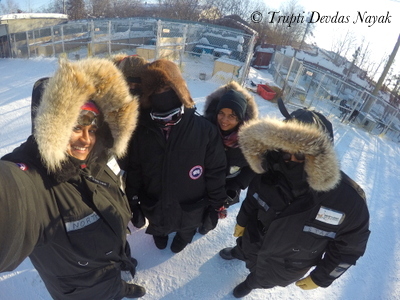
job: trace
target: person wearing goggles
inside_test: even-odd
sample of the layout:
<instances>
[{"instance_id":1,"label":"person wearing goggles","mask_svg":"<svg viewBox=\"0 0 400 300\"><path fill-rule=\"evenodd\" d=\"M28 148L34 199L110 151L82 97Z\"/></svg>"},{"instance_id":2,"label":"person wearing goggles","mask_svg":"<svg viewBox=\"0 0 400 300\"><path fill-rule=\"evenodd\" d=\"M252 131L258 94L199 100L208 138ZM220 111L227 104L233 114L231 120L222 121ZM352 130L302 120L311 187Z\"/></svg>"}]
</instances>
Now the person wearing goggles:
<instances>
[{"instance_id":1,"label":"person wearing goggles","mask_svg":"<svg viewBox=\"0 0 400 300\"><path fill-rule=\"evenodd\" d=\"M141 81L143 93L140 97L140 107L141 111L137 128L130 142L129 152L125 160L120 161L120 166L126 173L126 191L133 214L132 221L133 225L139 228L146 225L146 218L148 222L146 233L152 235L155 245L159 249L166 249L170 234L173 238L170 248L172 252L177 253L183 250L192 240L202 222L202 218L208 207L212 206L214 215L218 219L218 210L222 207L226 197L224 185L225 156L223 146L215 126L196 113L194 102L177 65L170 61L161 59L148 64L141 73Z\"/></svg>"},{"instance_id":2,"label":"person wearing goggles","mask_svg":"<svg viewBox=\"0 0 400 300\"><path fill-rule=\"evenodd\" d=\"M306 109L299 109L289 114L283 104L282 100L278 100L279 108L286 119L282 121L267 117L243 126L239 133L240 146L252 169L258 174L249 185L247 193L236 219L237 223L234 229L234 235L237 239L235 246L222 249L218 254L225 260L239 259L245 262L249 272L248 276L232 290L235 298L242 298L255 289L269 289L279 286L284 287L293 283L301 289L306 290L329 286L351 267L364 254L369 236L369 214L363 190L341 170L333 146L333 125L320 113Z\"/></svg>"},{"instance_id":3,"label":"person wearing goggles","mask_svg":"<svg viewBox=\"0 0 400 300\"><path fill-rule=\"evenodd\" d=\"M162 127L172 126L177 125L180 121L184 112L184 108L182 104L182 107L174 108L166 112L158 112L152 111L151 110L150 115L153 121Z\"/></svg>"}]
</instances>

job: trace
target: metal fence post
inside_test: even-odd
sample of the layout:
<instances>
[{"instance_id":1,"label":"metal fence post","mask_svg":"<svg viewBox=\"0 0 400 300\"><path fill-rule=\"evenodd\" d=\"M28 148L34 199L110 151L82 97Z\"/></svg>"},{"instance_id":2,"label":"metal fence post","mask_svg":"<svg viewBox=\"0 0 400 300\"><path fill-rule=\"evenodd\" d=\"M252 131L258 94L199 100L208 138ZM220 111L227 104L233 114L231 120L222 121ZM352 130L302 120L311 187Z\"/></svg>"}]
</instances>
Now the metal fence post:
<instances>
[{"instance_id":1,"label":"metal fence post","mask_svg":"<svg viewBox=\"0 0 400 300\"><path fill-rule=\"evenodd\" d=\"M179 59L180 67L182 68L183 55L185 51L185 47L187 38L187 34L188 26L186 23L184 26L183 33L183 37L182 41L181 46L182 47L180 52L179 53Z\"/></svg>"},{"instance_id":2,"label":"metal fence post","mask_svg":"<svg viewBox=\"0 0 400 300\"><path fill-rule=\"evenodd\" d=\"M257 35L253 34L250 40L248 50L243 68L242 75L239 81L239 84L243 85L245 83L245 79L247 78L250 68L250 64L253 53L254 48L255 44L255 40L256 36Z\"/></svg>"},{"instance_id":3,"label":"metal fence post","mask_svg":"<svg viewBox=\"0 0 400 300\"><path fill-rule=\"evenodd\" d=\"M94 22L95 21L91 20L90 25L90 40L88 44L88 57L90 57L94 55L93 43L94 37Z\"/></svg>"},{"instance_id":4,"label":"metal fence post","mask_svg":"<svg viewBox=\"0 0 400 300\"><path fill-rule=\"evenodd\" d=\"M27 48L28 58L30 58L30 51L29 40L29 36L28 31L24 32L26 33L26 44Z\"/></svg>"},{"instance_id":5,"label":"metal fence post","mask_svg":"<svg viewBox=\"0 0 400 300\"><path fill-rule=\"evenodd\" d=\"M157 60L158 59L160 54L161 38L162 28L162 24L161 20L158 20L157 23L157 32L156 43L155 48L156 46L155 53L155 60Z\"/></svg>"},{"instance_id":6,"label":"metal fence post","mask_svg":"<svg viewBox=\"0 0 400 300\"><path fill-rule=\"evenodd\" d=\"M36 45L36 39L35 32L33 29L32 32L33 44ZM37 47L35 46L34 50L35 48L35 55L37 58L38 54L37 51Z\"/></svg>"},{"instance_id":7,"label":"metal fence post","mask_svg":"<svg viewBox=\"0 0 400 300\"><path fill-rule=\"evenodd\" d=\"M52 43L53 55L55 58L56 54L55 48L54 33L54 28L55 27L51 26L51 35Z\"/></svg>"},{"instance_id":8,"label":"metal fence post","mask_svg":"<svg viewBox=\"0 0 400 300\"><path fill-rule=\"evenodd\" d=\"M111 27L112 28L111 20L109 20L108 23L108 54L111 55L111 43L112 31Z\"/></svg>"},{"instance_id":9,"label":"metal fence post","mask_svg":"<svg viewBox=\"0 0 400 300\"><path fill-rule=\"evenodd\" d=\"M64 37L64 33L63 28L64 28L62 24L60 27L61 36L62 48L62 52L65 53Z\"/></svg>"}]
</instances>

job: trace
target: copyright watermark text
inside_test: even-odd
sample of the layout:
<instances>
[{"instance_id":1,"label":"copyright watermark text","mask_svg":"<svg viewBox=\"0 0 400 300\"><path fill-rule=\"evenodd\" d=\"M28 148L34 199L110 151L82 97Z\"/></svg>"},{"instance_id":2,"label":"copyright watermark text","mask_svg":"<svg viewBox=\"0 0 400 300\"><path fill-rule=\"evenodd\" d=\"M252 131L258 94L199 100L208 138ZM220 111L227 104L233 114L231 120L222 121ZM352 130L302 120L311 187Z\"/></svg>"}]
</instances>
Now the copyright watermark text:
<instances>
[{"instance_id":1,"label":"copyright watermark text","mask_svg":"<svg viewBox=\"0 0 400 300\"><path fill-rule=\"evenodd\" d=\"M375 24L384 24L391 23L391 19L392 17L388 10L385 14L375 15L371 14L366 11L357 11L353 16L347 15L343 15L337 10L335 14L329 15L323 15L316 11L312 11L307 14L304 12L302 13L286 15L280 14L280 11L269 11L268 16L267 23L271 23L284 24L289 27L295 24L304 23L333 23L340 24L351 23L355 24L359 23L366 24L369 28ZM260 11L255 11L250 15L250 20L254 23L260 23L263 19L263 15Z\"/></svg>"},{"instance_id":2,"label":"copyright watermark text","mask_svg":"<svg viewBox=\"0 0 400 300\"><path fill-rule=\"evenodd\" d=\"M251 21L254 23L260 23L262 21L263 17L262 13L258 11L256 11L252 13L250 19L251 17Z\"/></svg>"}]
</instances>

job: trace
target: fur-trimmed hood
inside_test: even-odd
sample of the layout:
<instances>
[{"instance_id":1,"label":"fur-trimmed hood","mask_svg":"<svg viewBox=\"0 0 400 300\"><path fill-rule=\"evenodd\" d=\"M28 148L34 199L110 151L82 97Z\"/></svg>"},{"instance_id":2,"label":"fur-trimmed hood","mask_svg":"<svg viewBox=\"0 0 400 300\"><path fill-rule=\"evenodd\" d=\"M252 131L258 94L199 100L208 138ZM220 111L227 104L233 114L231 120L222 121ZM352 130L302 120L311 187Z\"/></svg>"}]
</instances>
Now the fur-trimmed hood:
<instances>
[{"instance_id":1,"label":"fur-trimmed hood","mask_svg":"<svg viewBox=\"0 0 400 300\"><path fill-rule=\"evenodd\" d=\"M110 146L109 154L121 157L126 153L128 142L132 133L136 126L138 114L138 101L130 95L129 90L123 75L110 60L95 58L89 58L75 62L70 62L64 59L60 61L58 69L46 85L34 122L35 127L34 134L43 163L49 172L55 172L61 169L62 165L68 158L66 150L72 133L80 112L80 107L89 100L94 101L101 111L104 117L104 126L108 126L113 142Z\"/></svg>"},{"instance_id":2,"label":"fur-trimmed hood","mask_svg":"<svg viewBox=\"0 0 400 300\"><path fill-rule=\"evenodd\" d=\"M234 90L242 94L247 101L247 108L245 112L245 122L259 118L258 117L258 107L254 99L247 90L240 85L236 81L232 81L225 85L220 87L214 92L207 96L206 101L204 107L203 116L209 120L214 121L217 113L216 109L221 98L224 94L230 90Z\"/></svg>"},{"instance_id":3,"label":"fur-trimmed hood","mask_svg":"<svg viewBox=\"0 0 400 300\"><path fill-rule=\"evenodd\" d=\"M126 78L131 77L136 77L140 78L145 67L149 62L145 59L142 57L138 55L128 55L123 53L119 53L110 57L111 61L120 69Z\"/></svg>"},{"instance_id":4,"label":"fur-trimmed hood","mask_svg":"<svg viewBox=\"0 0 400 300\"><path fill-rule=\"evenodd\" d=\"M140 98L141 107L146 109L151 107L149 97L161 87L166 86L170 86L178 96L183 105L187 108L193 108L195 104L191 96L186 83L182 76L178 66L173 62L164 59L160 59L148 64L147 64L142 73L141 77L143 94Z\"/></svg>"},{"instance_id":5,"label":"fur-trimmed hood","mask_svg":"<svg viewBox=\"0 0 400 300\"><path fill-rule=\"evenodd\" d=\"M334 188L340 180L340 168L333 145L328 135L313 124L302 123L295 120L289 122L285 122L271 118L266 118L258 120L252 121L242 126L239 132L239 144L242 151L251 168L257 173L261 174L266 171L261 167L265 152L272 151L280 149L292 153L300 152L306 154L304 169L307 174L307 182L312 189L319 192L328 191Z\"/></svg>"}]
</instances>

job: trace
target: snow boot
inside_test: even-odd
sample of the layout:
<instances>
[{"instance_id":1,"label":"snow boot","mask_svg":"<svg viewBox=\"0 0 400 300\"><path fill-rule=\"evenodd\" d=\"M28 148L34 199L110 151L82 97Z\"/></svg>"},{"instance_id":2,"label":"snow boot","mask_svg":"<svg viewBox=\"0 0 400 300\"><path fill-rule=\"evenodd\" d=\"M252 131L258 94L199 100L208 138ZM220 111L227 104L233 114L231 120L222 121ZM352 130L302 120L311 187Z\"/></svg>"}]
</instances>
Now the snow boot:
<instances>
[{"instance_id":1,"label":"snow boot","mask_svg":"<svg viewBox=\"0 0 400 300\"><path fill-rule=\"evenodd\" d=\"M168 236L157 236L153 235L153 237L156 247L161 250L166 248L168 241Z\"/></svg>"},{"instance_id":2,"label":"snow boot","mask_svg":"<svg viewBox=\"0 0 400 300\"><path fill-rule=\"evenodd\" d=\"M179 253L181 251L187 246L188 242L184 241L178 234L176 234L171 245L171 251L175 253Z\"/></svg>"},{"instance_id":3,"label":"snow boot","mask_svg":"<svg viewBox=\"0 0 400 300\"><path fill-rule=\"evenodd\" d=\"M223 259L228 260L236 259L236 257L234 257L232 253L233 247L227 247L229 248L225 248L220 251L219 254Z\"/></svg>"},{"instance_id":4,"label":"snow boot","mask_svg":"<svg viewBox=\"0 0 400 300\"><path fill-rule=\"evenodd\" d=\"M233 294L235 298L241 298L249 294L252 290L248 285L247 286L246 280L235 287L233 291Z\"/></svg>"},{"instance_id":5,"label":"snow boot","mask_svg":"<svg viewBox=\"0 0 400 300\"><path fill-rule=\"evenodd\" d=\"M200 226L202 227L198 228L198 232L203 235L206 235L210 230L205 228L204 226Z\"/></svg>"},{"instance_id":6,"label":"snow boot","mask_svg":"<svg viewBox=\"0 0 400 300\"><path fill-rule=\"evenodd\" d=\"M144 296L146 293L146 289L141 286L134 284L126 284L125 288L126 290L124 297L127 298L138 298Z\"/></svg>"}]
</instances>

